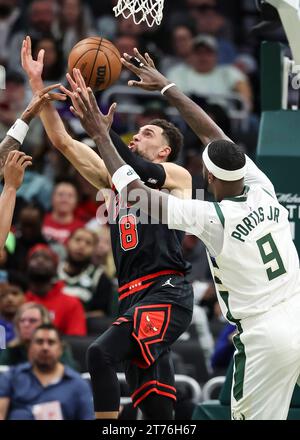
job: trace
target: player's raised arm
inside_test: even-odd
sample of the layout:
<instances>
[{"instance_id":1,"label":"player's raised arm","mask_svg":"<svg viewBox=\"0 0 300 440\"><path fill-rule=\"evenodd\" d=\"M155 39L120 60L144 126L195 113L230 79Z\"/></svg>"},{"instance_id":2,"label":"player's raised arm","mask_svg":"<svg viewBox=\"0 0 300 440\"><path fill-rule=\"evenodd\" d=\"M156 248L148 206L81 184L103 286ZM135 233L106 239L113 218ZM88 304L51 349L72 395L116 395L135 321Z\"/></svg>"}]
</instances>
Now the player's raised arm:
<instances>
[{"instance_id":1,"label":"player's raised arm","mask_svg":"<svg viewBox=\"0 0 300 440\"><path fill-rule=\"evenodd\" d=\"M174 107L176 107L186 122L205 145L213 140L220 139L229 139L222 130L202 109L183 93L157 70L152 59L147 53L143 57L135 48L135 66L131 61L132 57L128 54L124 54L124 58L121 59L124 66L137 75L141 81L129 81L128 85L137 87L151 91L160 91Z\"/></svg>"},{"instance_id":2,"label":"player's raised arm","mask_svg":"<svg viewBox=\"0 0 300 440\"><path fill-rule=\"evenodd\" d=\"M99 156L88 146L83 143L77 141L70 136L66 130L64 125L59 115L54 106L49 103L44 108L40 115L43 124L50 140L55 147L67 158L83 177L87 180L94 186L99 189L108 186L108 174L103 162ZM22 45L21 54L22 66L29 79L33 92L37 92L43 88L42 74L43 66L44 50L41 50L38 55L37 60L32 60L31 43L30 37L27 36Z\"/></svg>"},{"instance_id":3,"label":"player's raised arm","mask_svg":"<svg viewBox=\"0 0 300 440\"><path fill-rule=\"evenodd\" d=\"M164 188L177 191L177 195L183 198L191 198L191 193L192 181L190 173L182 167L170 162L158 163L154 163L132 152L130 148L123 141L117 133L110 129L110 136L113 143L123 160L134 168L144 182L150 184L154 187L159 189ZM61 90L71 98L74 108L81 114L76 101L75 96L79 88L84 97L89 100L86 84L80 70L75 68L73 71L74 80L68 73L67 78L73 91L68 91L65 87L61 86ZM172 140L176 145L171 144L171 150L179 150L183 141L181 133L170 123L166 122L164 128L161 127L166 138L166 142L170 142L167 134L168 130L172 132ZM111 113L115 108L114 103L107 115L102 115L102 120L106 122L108 129L110 128L112 123Z\"/></svg>"},{"instance_id":4,"label":"player's raised arm","mask_svg":"<svg viewBox=\"0 0 300 440\"><path fill-rule=\"evenodd\" d=\"M0 249L2 250L5 244L11 225L15 205L17 188L18 189L23 181L25 169L30 165L32 160L31 156L24 155L25 153L17 151L9 151L4 167L4 186L0 198Z\"/></svg>"}]
</instances>

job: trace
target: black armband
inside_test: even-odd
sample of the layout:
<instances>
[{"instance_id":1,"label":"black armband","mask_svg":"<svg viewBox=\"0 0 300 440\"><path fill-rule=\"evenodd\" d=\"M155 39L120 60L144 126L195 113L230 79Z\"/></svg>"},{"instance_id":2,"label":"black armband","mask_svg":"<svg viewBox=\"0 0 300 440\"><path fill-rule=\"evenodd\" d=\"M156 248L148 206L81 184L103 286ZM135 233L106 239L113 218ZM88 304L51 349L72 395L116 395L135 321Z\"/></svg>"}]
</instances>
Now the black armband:
<instances>
[{"instance_id":1,"label":"black armband","mask_svg":"<svg viewBox=\"0 0 300 440\"><path fill-rule=\"evenodd\" d=\"M115 147L122 158L126 163L133 167L136 172L141 178L144 182L148 186L152 188L162 188L165 182L166 178L166 173L164 168L162 165L150 162L137 155L133 153L117 134L112 130L110 130L110 136Z\"/></svg>"}]
</instances>

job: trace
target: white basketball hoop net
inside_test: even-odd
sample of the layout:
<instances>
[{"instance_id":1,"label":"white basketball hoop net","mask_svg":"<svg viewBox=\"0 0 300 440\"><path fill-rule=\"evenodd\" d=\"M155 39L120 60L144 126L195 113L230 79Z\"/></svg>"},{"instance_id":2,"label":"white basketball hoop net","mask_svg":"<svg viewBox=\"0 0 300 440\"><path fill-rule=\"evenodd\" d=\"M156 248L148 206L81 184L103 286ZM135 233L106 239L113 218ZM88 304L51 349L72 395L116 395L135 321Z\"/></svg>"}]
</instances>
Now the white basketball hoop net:
<instances>
[{"instance_id":1,"label":"white basketball hoop net","mask_svg":"<svg viewBox=\"0 0 300 440\"><path fill-rule=\"evenodd\" d=\"M113 9L116 17L122 14L124 18L128 18L132 16L135 24L139 24L145 21L150 28L155 24L160 25L163 17L163 12L164 0L118 0L117 5Z\"/></svg>"}]
</instances>

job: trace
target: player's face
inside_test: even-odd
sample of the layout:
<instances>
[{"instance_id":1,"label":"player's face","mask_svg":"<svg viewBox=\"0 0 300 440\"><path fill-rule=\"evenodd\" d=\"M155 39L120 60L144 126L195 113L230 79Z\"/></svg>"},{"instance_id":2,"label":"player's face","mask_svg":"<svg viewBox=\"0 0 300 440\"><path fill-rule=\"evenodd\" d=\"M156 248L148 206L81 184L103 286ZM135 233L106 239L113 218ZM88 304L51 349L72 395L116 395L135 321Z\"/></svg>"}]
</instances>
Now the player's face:
<instances>
[{"instance_id":1,"label":"player's face","mask_svg":"<svg viewBox=\"0 0 300 440\"><path fill-rule=\"evenodd\" d=\"M130 150L144 158L152 162L160 162L166 159L169 153L170 149L164 136L163 135L163 128L153 125L146 125L141 127L138 133L134 135L132 140L129 145Z\"/></svg>"}]
</instances>

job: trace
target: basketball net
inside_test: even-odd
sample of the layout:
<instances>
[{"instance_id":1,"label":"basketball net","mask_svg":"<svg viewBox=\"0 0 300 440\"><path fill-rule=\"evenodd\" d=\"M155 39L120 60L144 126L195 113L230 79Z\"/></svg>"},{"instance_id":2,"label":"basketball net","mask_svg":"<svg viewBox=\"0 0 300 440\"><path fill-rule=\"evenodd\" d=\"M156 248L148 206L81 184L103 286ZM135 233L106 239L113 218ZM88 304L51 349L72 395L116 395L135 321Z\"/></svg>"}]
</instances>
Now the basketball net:
<instances>
[{"instance_id":1,"label":"basketball net","mask_svg":"<svg viewBox=\"0 0 300 440\"><path fill-rule=\"evenodd\" d=\"M160 25L163 17L163 12L164 0L118 0L117 5L113 9L116 17L122 14L124 18L128 18L132 16L135 24L139 24L145 21L150 28L155 24Z\"/></svg>"}]
</instances>

